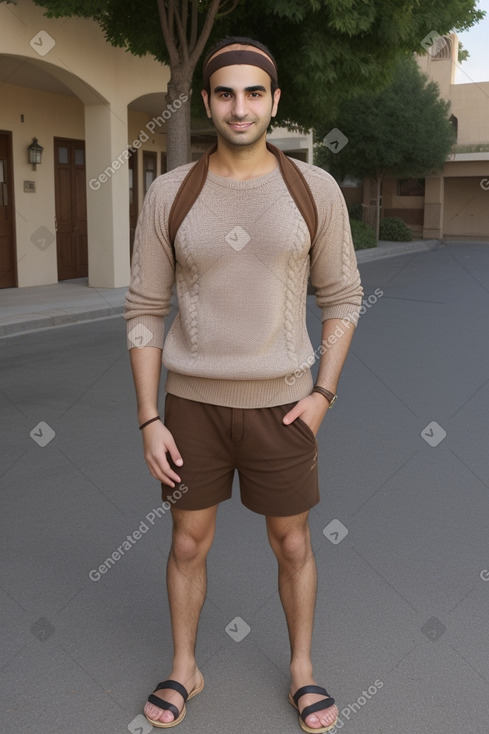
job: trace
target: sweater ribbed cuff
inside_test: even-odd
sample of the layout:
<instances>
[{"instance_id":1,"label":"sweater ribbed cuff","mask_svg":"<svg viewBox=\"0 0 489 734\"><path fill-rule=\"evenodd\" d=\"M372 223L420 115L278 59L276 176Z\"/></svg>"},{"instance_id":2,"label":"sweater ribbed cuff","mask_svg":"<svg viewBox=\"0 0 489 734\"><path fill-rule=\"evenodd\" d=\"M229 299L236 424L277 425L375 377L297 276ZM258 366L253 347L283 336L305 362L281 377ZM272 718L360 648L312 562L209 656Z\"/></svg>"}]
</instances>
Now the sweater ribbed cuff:
<instances>
[{"instance_id":1,"label":"sweater ribbed cuff","mask_svg":"<svg viewBox=\"0 0 489 734\"><path fill-rule=\"evenodd\" d=\"M140 316L127 320L127 348L129 350L135 347L140 348L148 346L162 349L164 340L164 318L156 316L147 315Z\"/></svg>"},{"instance_id":2,"label":"sweater ribbed cuff","mask_svg":"<svg viewBox=\"0 0 489 734\"><path fill-rule=\"evenodd\" d=\"M322 309L322 316L321 321L323 322L328 319L343 319L357 325L361 306L361 302L358 306L350 304L346 304L333 306L327 306Z\"/></svg>"}]
</instances>

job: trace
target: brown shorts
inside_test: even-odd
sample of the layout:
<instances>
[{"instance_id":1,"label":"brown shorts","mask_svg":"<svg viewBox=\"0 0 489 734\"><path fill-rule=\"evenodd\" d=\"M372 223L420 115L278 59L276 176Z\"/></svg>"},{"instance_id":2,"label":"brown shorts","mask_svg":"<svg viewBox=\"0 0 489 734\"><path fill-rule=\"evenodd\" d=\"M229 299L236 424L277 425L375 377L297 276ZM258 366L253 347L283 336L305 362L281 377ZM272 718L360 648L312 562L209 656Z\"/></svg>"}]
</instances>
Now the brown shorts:
<instances>
[{"instance_id":1,"label":"brown shorts","mask_svg":"<svg viewBox=\"0 0 489 734\"><path fill-rule=\"evenodd\" d=\"M178 484L173 488L162 483L162 495L164 502L168 495L172 496L172 505L179 509L196 510L207 508L231 498L234 469L238 470L241 500L246 507L257 513L269 516L291 516L305 512L319 502L317 458L318 448L316 438L307 424L299 418L287 426L282 421L284 416L297 402L277 406L253 409L233 408L195 401L168 394L165 399L164 425L171 431L184 462L183 466L177 467L167 453L170 466L180 477L184 492Z\"/></svg>"}]
</instances>

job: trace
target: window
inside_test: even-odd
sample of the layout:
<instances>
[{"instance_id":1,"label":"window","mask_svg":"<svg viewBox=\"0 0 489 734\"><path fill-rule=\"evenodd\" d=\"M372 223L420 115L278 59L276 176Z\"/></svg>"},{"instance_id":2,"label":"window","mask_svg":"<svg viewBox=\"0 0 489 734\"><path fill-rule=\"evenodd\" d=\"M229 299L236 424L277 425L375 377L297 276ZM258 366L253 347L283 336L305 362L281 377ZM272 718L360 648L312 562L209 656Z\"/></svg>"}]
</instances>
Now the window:
<instances>
[{"instance_id":1,"label":"window","mask_svg":"<svg viewBox=\"0 0 489 734\"><path fill-rule=\"evenodd\" d=\"M144 192L146 194L151 184L156 178L156 162L157 158L155 152L143 151L143 158Z\"/></svg>"},{"instance_id":2,"label":"window","mask_svg":"<svg viewBox=\"0 0 489 734\"><path fill-rule=\"evenodd\" d=\"M397 192L398 196L418 196L425 197L425 179L416 179L410 178L408 179L398 179Z\"/></svg>"},{"instance_id":3,"label":"window","mask_svg":"<svg viewBox=\"0 0 489 734\"><path fill-rule=\"evenodd\" d=\"M66 146L59 146L58 149L58 163L62 165L68 164L69 160L68 159L68 147Z\"/></svg>"},{"instance_id":4,"label":"window","mask_svg":"<svg viewBox=\"0 0 489 734\"><path fill-rule=\"evenodd\" d=\"M458 138L458 118L456 117L452 114L449 119L449 121L451 124L454 131L456 141Z\"/></svg>"},{"instance_id":5,"label":"window","mask_svg":"<svg viewBox=\"0 0 489 734\"><path fill-rule=\"evenodd\" d=\"M83 148L75 148L75 165L80 166L84 166L85 164L85 152Z\"/></svg>"}]
</instances>

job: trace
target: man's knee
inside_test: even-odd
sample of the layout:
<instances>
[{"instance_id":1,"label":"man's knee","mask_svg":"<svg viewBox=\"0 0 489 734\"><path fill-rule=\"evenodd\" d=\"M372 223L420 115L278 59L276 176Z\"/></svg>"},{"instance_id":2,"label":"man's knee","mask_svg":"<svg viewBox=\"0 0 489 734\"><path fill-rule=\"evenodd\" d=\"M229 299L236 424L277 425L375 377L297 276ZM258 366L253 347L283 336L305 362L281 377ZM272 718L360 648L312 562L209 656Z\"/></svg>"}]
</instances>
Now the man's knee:
<instances>
[{"instance_id":1,"label":"man's knee","mask_svg":"<svg viewBox=\"0 0 489 734\"><path fill-rule=\"evenodd\" d=\"M215 531L215 519L210 515L197 516L195 512L190 514L188 512L178 518L174 516L174 522L172 542L172 554L175 560L182 562L191 562L198 559L205 558L212 544Z\"/></svg>"},{"instance_id":2,"label":"man's knee","mask_svg":"<svg viewBox=\"0 0 489 734\"><path fill-rule=\"evenodd\" d=\"M290 563L301 565L306 562L311 553L310 533L307 522L295 523L288 526L286 522L282 523L269 523L269 537L271 546L279 560L283 560Z\"/></svg>"}]
</instances>

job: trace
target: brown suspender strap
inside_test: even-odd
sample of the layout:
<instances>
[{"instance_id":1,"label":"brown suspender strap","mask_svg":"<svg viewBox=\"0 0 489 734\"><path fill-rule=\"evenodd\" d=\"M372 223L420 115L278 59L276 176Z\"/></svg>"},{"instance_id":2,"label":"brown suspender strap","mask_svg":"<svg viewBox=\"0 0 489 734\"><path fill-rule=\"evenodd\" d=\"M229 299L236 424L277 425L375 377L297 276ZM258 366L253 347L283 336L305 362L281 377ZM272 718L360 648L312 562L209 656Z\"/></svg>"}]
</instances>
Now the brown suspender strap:
<instances>
[{"instance_id":1,"label":"brown suspender strap","mask_svg":"<svg viewBox=\"0 0 489 734\"><path fill-rule=\"evenodd\" d=\"M314 198L309 186L298 166L283 151L267 142L267 147L278 159L284 181L288 189L307 225L310 235L311 244L313 243L317 232L318 222L318 214Z\"/></svg>"},{"instance_id":2,"label":"brown suspender strap","mask_svg":"<svg viewBox=\"0 0 489 734\"><path fill-rule=\"evenodd\" d=\"M207 177L210 155L218 149L215 143L197 162L188 172L175 196L169 215L169 237L173 251L176 234L183 221L201 192ZM316 235L318 223L318 217L316 205L311 191L302 173L296 164L278 148L267 142L267 149L274 154L278 160L282 176L288 189L307 225L312 243Z\"/></svg>"},{"instance_id":3,"label":"brown suspender strap","mask_svg":"<svg viewBox=\"0 0 489 734\"><path fill-rule=\"evenodd\" d=\"M172 248L174 249L174 243L176 235L183 221L198 197L205 183L207 176L210 155L217 150L217 144L214 144L209 150L204 153L194 166L190 169L179 188L171 207L169 217L169 236Z\"/></svg>"}]
</instances>

